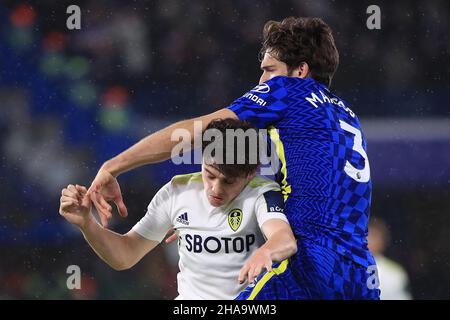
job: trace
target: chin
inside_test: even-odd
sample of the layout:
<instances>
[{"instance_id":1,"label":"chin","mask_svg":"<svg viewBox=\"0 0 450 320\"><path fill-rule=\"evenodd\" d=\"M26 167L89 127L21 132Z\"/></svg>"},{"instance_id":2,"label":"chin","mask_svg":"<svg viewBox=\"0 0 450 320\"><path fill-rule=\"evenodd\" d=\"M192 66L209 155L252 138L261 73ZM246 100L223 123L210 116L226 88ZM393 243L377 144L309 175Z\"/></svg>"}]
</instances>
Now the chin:
<instances>
[{"instance_id":1,"label":"chin","mask_svg":"<svg viewBox=\"0 0 450 320\"><path fill-rule=\"evenodd\" d=\"M219 207L223 205L223 202L213 201L209 201L211 205L215 207Z\"/></svg>"}]
</instances>

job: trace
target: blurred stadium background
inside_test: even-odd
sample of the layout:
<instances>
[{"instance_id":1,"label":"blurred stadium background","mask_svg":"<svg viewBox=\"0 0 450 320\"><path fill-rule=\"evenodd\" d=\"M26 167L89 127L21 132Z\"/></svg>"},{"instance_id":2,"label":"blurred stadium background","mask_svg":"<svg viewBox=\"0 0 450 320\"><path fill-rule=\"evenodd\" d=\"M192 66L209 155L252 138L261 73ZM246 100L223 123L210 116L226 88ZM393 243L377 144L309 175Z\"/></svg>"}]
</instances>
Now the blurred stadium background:
<instances>
[{"instance_id":1,"label":"blurred stadium background","mask_svg":"<svg viewBox=\"0 0 450 320\"><path fill-rule=\"evenodd\" d=\"M173 299L176 295L176 245L157 249L131 270L116 273L94 255L78 232L58 215L60 189L70 183L89 185L101 163L146 135L174 121L211 112L230 103L256 84L259 78L258 54L262 27L267 20L292 16L320 16L333 28L341 59L332 87L343 98L349 102L362 121L368 141L374 188L372 215L374 222L384 221L384 234L390 234L384 255L402 266L409 279L406 297L418 299L450 299L450 111L449 52L450 9L447 1L213 1L160 0L156 1L43 1L0 1L0 145L1 151L0 182L0 299ZM125 233L143 214L155 191L174 174L196 170L196 166L175 166L168 162L132 171L119 178L130 214L127 219L113 218L112 229ZM66 27L66 7L72 4L78 4L82 10L81 30L68 31ZM81 290L68 290L66 268L72 264L79 265L83 274ZM382 15L381 30L368 30L366 8L372 4L380 5Z\"/></svg>"}]
</instances>

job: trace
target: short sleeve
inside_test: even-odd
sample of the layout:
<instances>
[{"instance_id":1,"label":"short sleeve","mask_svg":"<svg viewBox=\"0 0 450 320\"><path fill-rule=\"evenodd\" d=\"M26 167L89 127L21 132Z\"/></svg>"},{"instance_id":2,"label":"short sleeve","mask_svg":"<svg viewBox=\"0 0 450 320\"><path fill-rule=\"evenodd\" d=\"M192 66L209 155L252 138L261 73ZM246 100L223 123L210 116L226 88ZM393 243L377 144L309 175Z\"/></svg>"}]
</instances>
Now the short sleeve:
<instances>
[{"instance_id":1,"label":"short sleeve","mask_svg":"<svg viewBox=\"0 0 450 320\"><path fill-rule=\"evenodd\" d=\"M267 221L271 219L279 219L289 223L284 213L284 203L282 194L280 190L271 190L267 191L258 197L256 203L256 213L258 224L261 227Z\"/></svg>"},{"instance_id":2,"label":"short sleeve","mask_svg":"<svg viewBox=\"0 0 450 320\"><path fill-rule=\"evenodd\" d=\"M284 77L279 76L271 79L255 87L233 102L228 108L236 114L240 120L248 121L258 128L262 129L275 124L283 118L289 105L287 89L284 84Z\"/></svg>"},{"instance_id":3,"label":"short sleeve","mask_svg":"<svg viewBox=\"0 0 450 320\"><path fill-rule=\"evenodd\" d=\"M172 225L171 218L171 204L172 186L170 182L169 182L157 192L148 207L145 216L131 229L149 240L161 242Z\"/></svg>"}]
</instances>

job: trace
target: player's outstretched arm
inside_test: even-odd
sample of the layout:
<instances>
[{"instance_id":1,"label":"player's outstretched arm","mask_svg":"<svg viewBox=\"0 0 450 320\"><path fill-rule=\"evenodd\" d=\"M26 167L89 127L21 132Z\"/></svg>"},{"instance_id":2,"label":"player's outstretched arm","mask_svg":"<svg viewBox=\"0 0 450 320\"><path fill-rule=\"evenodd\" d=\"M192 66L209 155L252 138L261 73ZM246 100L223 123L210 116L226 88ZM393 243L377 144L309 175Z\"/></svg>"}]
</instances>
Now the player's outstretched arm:
<instances>
[{"instance_id":1,"label":"player's outstretched arm","mask_svg":"<svg viewBox=\"0 0 450 320\"><path fill-rule=\"evenodd\" d=\"M124 235L119 234L104 228L97 223L92 213L90 200L85 187L70 185L62 191L62 195L60 201L60 214L68 221L78 227L83 234L86 240L99 257L116 270L124 270L130 268L138 262L142 257L156 246L159 242L149 240L132 231Z\"/></svg>"},{"instance_id":2,"label":"player's outstretched arm","mask_svg":"<svg viewBox=\"0 0 450 320\"><path fill-rule=\"evenodd\" d=\"M189 131L191 136L194 140L194 123L199 120L202 124L202 132L213 119L237 118L236 114L230 110L225 108L213 113L200 117L182 121L176 123L144 138L137 143L115 157L105 162L94 179L88 191L92 201L97 209L103 226L107 227L107 221L111 216L112 207L108 202L113 201L116 205L120 215L124 218L127 214L127 210L122 198L121 192L116 177L122 173L147 164L160 162L170 158L173 147L177 145L180 141L171 141L171 136L175 129L183 129Z\"/></svg>"},{"instance_id":3,"label":"player's outstretched arm","mask_svg":"<svg viewBox=\"0 0 450 320\"><path fill-rule=\"evenodd\" d=\"M296 240L292 232L290 225L281 219L270 219L263 224L261 228L267 239L266 243L256 250L253 254L240 270L239 282L242 283L247 279L249 284L253 282L256 277L265 269L272 272L272 263L281 261L288 258L297 252L297 247Z\"/></svg>"}]
</instances>

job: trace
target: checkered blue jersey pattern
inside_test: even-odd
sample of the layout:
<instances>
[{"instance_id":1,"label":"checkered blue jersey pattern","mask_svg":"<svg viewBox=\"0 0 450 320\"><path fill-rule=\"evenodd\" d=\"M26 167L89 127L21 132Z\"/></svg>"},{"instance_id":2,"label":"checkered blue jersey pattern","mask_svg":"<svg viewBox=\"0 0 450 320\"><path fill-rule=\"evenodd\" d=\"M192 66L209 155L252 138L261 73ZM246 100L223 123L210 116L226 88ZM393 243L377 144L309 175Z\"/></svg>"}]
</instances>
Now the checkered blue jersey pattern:
<instances>
[{"instance_id":1,"label":"checkered blue jersey pattern","mask_svg":"<svg viewBox=\"0 0 450 320\"><path fill-rule=\"evenodd\" d=\"M367 157L367 145L357 117L344 101L331 92L327 87L311 78L305 79L277 76L251 90L228 107L242 120L246 120L261 128L272 128L269 132L272 140L278 142L277 151L281 163L276 177L283 190L286 214L295 234L301 237L310 239L343 255L363 266L375 265L375 262L367 246L367 228L370 210L372 187L369 164Z\"/></svg>"},{"instance_id":2,"label":"checkered blue jersey pattern","mask_svg":"<svg viewBox=\"0 0 450 320\"><path fill-rule=\"evenodd\" d=\"M302 239L298 241L298 254L281 262L273 263L272 272L264 272L250 285L237 296L235 300L312 300L324 299L339 300L380 300L380 290L371 278L374 273L364 267L345 258L329 248L325 248L310 241Z\"/></svg>"}]
</instances>

